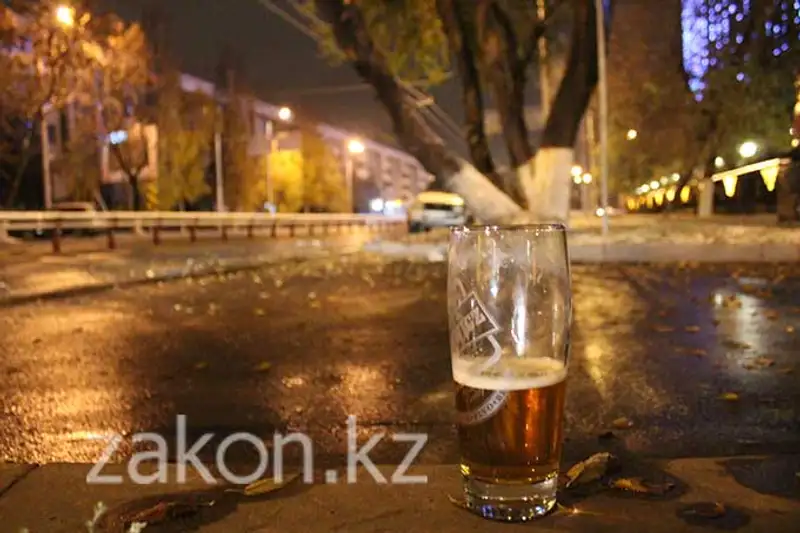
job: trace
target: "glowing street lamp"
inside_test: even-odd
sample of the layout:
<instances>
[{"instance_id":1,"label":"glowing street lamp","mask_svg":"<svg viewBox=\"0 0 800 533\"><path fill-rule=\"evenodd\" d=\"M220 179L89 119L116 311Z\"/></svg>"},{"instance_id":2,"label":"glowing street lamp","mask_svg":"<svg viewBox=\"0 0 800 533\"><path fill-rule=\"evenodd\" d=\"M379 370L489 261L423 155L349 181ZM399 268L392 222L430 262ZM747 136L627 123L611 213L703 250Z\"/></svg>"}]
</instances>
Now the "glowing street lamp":
<instances>
[{"instance_id":1,"label":"glowing street lamp","mask_svg":"<svg viewBox=\"0 0 800 533\"><path fill-rule=\"evenodd\" d=\"M293 113L291 109L287 107L281 107L278 112L278 117L281 121L286 122L290 121L293 117Z\"/></svg>"},{"instance_id":2,"label":"glowing street lamp","mask_svg":"<svg viewBox=\"0 0 800 533\"><path fill-rule=\"evenodd\" d=\"M635 129L629 129L626 135L627 140L631 141L636 139L638 136L638 131Z\"/></svg>"},{"instance_id":3,"label":"glowing street lamp","mask_svg":"<svg viewBox=\"0 0 800 533\"><path fill-rule=\"evenodd\" d=\"M57 22L63 26L68 27L74 26L75 20L75 11L72 7L65 5L59 5L55 11L55 15Z\"/></svg>"},{"instance_id":4,"label":"glowing street lamp","mask_svg":"<svg viewBox=\"0 0 800 533\"><path fill-rule=\"evenodd\" d=\"M365 149L363 142L357 139L351 139L348 143L347 148L349 153L354 154L359 154L364 153Z\"/></svg>"},{"instance_id":5,"label":"glowing street lamp","mask_svg":"<svg viewBox=\"0 0 800 533\"><path fill-rule=\"evenodd\" d=\"M714 164L717 169L718 169L722 168L725 164L725 160L721 156L717 156L714 160Z\"/></svg>"},{"instance_id":6,"label":"glowing street lamp","mask_svg":"<svg viewBox=\"0 0 800 533\"><path fill-rule=\"evenodd\" d=\"M578 165L573 165L571 171L571 175L574 177L578 177L582 176L583 172L582 166Z\"/></svg>"},{"instance_id":7,"label":"glowing street lamp","mask_svg":"<svg viewBox=\"0 0 800 533\"><path fill-rule=\"evenodd\" d=\"M755 142L751 141L746 141L740 145L739 150L739 154L741 157L746 159L754 156L758 153L759 147Z\"/></svg>"},{"instance_id":8,"label":"glowing street lamp","mask_svg":"<svg viewBox=\"0 0 800 533\"><path fill-rule=\"evenodd\" d=\"M588 184L592 183L593 178L592 174L587 172L588 173L584 173L582 177L582 181L584 184Z\"/></svg>"}]
</instances>

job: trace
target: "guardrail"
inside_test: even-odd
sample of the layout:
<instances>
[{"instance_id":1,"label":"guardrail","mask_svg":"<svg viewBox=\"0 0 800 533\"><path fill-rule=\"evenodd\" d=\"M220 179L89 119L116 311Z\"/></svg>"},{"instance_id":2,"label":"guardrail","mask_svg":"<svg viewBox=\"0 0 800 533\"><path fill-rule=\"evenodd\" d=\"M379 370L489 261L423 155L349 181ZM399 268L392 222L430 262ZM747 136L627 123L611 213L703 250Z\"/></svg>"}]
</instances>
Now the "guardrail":
<instances>
[{"instance_id":1,"label":"guardrail","mask_svg":"<svg viewBox=\"0 0 800 533\"><path fill-rule=\"evenodd\" d=\"M100 212L50 211L0 211L0 235L29 232L35 235L46 235L51 239L54 253L60 253L64 235L73 232L80 232L106 235L108 249L116 249L116 234L123 232L150 233L154 245L160 244L162 232L175 231L186 233L191 242L195 242L199 231L210 230L218 232L221 240L227 240L230 234L245 234L249 239L265 233L272 238L277 237L280 229L287 229L290 237L303 230L310 236L365 229L369 231L385 231L407 223L403 216L347 214L298 214L187 212L136 212L122 211Z\"/></svg>"}]
</instances>

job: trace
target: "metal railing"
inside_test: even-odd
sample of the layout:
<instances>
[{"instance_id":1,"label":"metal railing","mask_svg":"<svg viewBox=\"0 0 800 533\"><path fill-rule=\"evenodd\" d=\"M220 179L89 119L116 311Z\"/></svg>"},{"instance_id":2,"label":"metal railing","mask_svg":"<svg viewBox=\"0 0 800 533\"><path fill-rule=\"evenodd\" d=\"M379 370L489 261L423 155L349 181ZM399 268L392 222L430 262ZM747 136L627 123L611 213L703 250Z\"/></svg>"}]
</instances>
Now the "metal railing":
<instances>
[{"instance_id":1,"label":"metal railing","mask_svg":"<svg viewBox=\"0 0 800 533\"><path fill-rule=\"evenodd\" d=\"M376 232L394 229L406 223L405 217L397 216L350 214L295 214L192 212L142 212L120 211L105 212L51 211L0 211L0 234L12 235L29 232L34 235L45 235L51 239L54 253L60 253L63 238L73 231L107 236L107 248L116 249L116 235L124 232L150 235L154 244L159 245L163 232L178 232L187 234L190 241L195 243L199 231L217 231L221 240L227 240L231 234L242 234L250 238L263 234L275 239L283 229L291 238L301 233L311 236L354 231L359 229Z\"/></svg>"}]
</instances>

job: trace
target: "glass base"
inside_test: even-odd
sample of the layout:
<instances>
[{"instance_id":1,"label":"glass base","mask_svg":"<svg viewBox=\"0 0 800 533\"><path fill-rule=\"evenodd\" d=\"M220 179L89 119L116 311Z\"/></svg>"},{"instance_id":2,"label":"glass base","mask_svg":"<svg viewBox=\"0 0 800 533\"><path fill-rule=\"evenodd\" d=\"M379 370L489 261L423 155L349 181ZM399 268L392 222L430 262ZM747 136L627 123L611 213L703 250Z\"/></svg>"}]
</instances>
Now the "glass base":
<instances>
[{"instance_id":1,"label":"glass base","mask_svg":"<svg viewBox=\"0 0 800 533\"><path fill-rule=\"evenodd\" d=\"M555 508L557 500L557 484L558 476L557 472L550 477L538 483L530 484L514 484L490 483L467 477L464 478L464 493L466 506L471 511L487 519L509 522L521 522L528 521L543 517Z\"/></svg>"}]
</instances>

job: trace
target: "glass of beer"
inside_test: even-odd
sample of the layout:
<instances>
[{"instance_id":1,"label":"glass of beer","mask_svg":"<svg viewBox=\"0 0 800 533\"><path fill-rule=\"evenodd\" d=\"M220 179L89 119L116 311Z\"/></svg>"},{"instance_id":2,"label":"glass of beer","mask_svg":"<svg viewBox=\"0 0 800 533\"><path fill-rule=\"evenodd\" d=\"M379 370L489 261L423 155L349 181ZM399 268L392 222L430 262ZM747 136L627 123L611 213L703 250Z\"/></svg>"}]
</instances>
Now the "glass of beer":
<instances>
[{"instance_id":1,"label":"glass of beer","mask_svg":"<svg viewBox=\"0 0 800 533\"><path fill-rule=\"evenodd\" d=\"M455 383L458 432L465 500L470 510L484 517L504 521L524 521L544 516L555 507L560 461L572 307L570 273L565 228L560 223L509 227L489 226L458 227L451 230L448 263L448 306L452 370Z\"/></svg>"}]
</instances>

